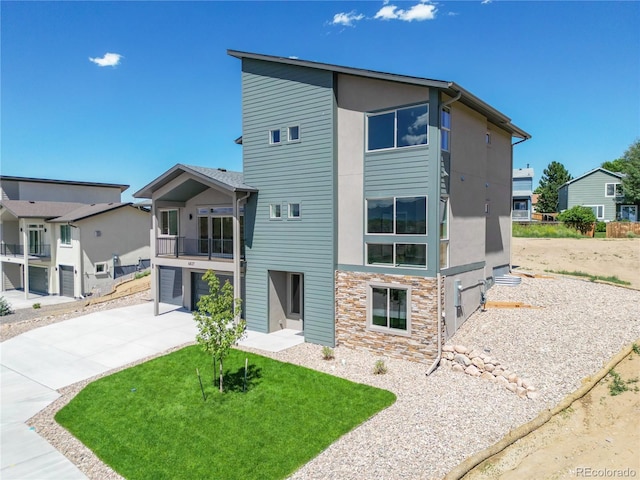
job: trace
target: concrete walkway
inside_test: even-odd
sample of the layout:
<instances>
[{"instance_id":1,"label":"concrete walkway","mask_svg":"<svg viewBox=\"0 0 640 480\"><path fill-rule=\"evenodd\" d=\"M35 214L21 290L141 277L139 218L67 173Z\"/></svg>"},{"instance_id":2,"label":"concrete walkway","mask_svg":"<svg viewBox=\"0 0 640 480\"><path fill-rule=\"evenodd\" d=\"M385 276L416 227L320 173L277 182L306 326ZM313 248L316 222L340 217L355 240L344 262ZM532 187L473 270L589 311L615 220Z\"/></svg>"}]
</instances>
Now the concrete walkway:
<instances>
[{"instance_id":1,"label":"concrete walkway","mask_svg":"<svg viewBox=\"0 0 640 480\"><path fill-rule=\"evenodd\" d=\"M124 365L195 340L196 328L191 312L161 303L159 316L153 317L153 305L149 303L93 313L36 329L0 343L1 424L0 429L0 476L3 480L16 479L86 479L85 475L70 461L24 423L60 396L56 390ZM250 332L242 343L247 346L273 352L282 350L304 341L300 332L286 330L270 335Z\"/></svg>"}]
</instances>

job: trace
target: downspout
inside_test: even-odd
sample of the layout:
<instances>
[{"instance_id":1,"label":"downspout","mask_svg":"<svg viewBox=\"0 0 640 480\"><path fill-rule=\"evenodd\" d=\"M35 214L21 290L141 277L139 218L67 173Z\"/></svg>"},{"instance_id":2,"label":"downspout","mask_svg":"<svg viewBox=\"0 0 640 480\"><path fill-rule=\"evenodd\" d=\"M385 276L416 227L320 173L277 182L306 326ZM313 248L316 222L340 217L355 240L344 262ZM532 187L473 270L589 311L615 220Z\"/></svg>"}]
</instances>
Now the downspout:
<instances>
[{"instance_id":1,"label":"downspout","mask_svg":"<svg viewBox=\"0 0 640 480\"><path fill-rule=\"evenodd\" d=\"M438 327L437 338L438 348L436 358L425 374L429 376L438 366L442 356L442 327L443 329L442 320L443 316L442 307L442 300L441 295L442 289L440 272L438 272L436 277L437 279L437 305ZM458 91L456 96L446 101L441 103L440 108L446 107L460 99L462 95L462 91Z\"/></svg>"},{"instance_id":2,"label":"downspout","mask_svg":"<svg viewBox=\"0 0 640 480\"><path fill-rule=\"evenodd\" d=\"M441 284L441 275L438 271L437 276L437 302L438 330L437 334L438 350L437 357L427 371L425 376L429 376L437 367L441 359L442 353L442 302L441 293L442 289Z\"/></svg>"},{"instance_id":3,"label":"downspout","mask_svg":"<svg viewBox=\"0 0 640 480\"><path fill-rule=\"evenodd\" d=\"M236 214L235 223L238 227L234 229L234 298L241 298L241 267L240 269L241 261L241 254L240 223L240 203L248 198L252 194L248 191L244 196L237 198L234 206ZM237 229L237 238L235 234Z\"/></svg>"}]
</instances>

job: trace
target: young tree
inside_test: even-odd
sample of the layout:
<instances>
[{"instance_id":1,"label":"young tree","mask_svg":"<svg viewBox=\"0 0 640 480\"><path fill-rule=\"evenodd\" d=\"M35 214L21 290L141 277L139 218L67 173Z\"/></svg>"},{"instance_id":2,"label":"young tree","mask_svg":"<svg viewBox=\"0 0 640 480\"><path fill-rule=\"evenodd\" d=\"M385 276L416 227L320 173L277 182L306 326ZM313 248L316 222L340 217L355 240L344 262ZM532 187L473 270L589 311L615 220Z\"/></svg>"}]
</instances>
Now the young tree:
<instances>
[{"instance_id":1,"label":"young tree","mask_svg":"<svg viewBox=\"0 0 640 480\"><path fill-rule=\"evenodd\" d=\"M558 188L571 179L572 177L562 163L553 161L545 169L539 183L539 185L535 192L539 194L538 202L536 206L537 211L544 213L552 213L558 211Z\"/></svg>"},{"instance_id":2,"label":"young tree","mask_svg":"<svg viewBox=\"0 0 640 480\"><path fill-rule=\"evenodd\" d=\"M212 355L214 366L217 359L219 366L219 390L223 393L223 362L233 345L245 335L246 322L240 319L241 307L241 299L234 299L234 293L233 286L227 281L220 289L220 283L214 271L208 270L202 278L208 283L210 293L201 297L197 305L197 310L192 312L199 331L196 337L203 350ZM214 383L215 381L215 368L214 370Z\"/></svg>"},{"instance_id":3,"label":"young tree","mask_svg":"<svg viewBox=\"0 0 640 480\"><path fill-rule=\"evenodd\" d=\"M576 206L564 211L558 215L558 220L573 228L580 231L584 235L591 229L596 221L596 217L592 209L588 207L575 205Z\"/></svg>"}]
</instances>

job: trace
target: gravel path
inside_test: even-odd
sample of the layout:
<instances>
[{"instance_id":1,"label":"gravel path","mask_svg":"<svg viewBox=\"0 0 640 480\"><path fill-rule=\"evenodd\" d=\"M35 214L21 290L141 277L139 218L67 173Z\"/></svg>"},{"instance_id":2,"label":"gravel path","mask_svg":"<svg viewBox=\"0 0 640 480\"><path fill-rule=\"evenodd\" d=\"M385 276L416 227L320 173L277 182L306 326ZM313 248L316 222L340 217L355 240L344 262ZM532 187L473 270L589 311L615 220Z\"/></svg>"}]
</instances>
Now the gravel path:
<instances>
[{"instance_id":1,"label":"gravel path","mask_svg":"<svg viewBox=\"0 0 640 480\"><path fill-rule=\"evenodd\" d=\"M396 403L337 441L291 476L292 479L439 479L467 457L498 441L512 429L532 419L541 411L555 405L565 396L579 387L583 378L594 373L626 344L640 338L640 291L559 277L549 279L525 278L519 287L493 286L487 298L493 301L519 301L542 308L536 309L494 309L473 314L448 343L489 351L491 356L508 365L512 371L531 380L541 394L536 400L522 399L496 383L440 367L426 378L426 365L385 358L389 370L386 375L372 375L372 369L378 357L367 352L337 347L334 361L322 361L321 346L306 344L269 356L393 391L398 397ZM63 389L61 398L31 420L30 424L93 479L120 478L95 458L91 452L55 424L52 416L85 385L88 381Z\"/></svg>"}]
</instances>

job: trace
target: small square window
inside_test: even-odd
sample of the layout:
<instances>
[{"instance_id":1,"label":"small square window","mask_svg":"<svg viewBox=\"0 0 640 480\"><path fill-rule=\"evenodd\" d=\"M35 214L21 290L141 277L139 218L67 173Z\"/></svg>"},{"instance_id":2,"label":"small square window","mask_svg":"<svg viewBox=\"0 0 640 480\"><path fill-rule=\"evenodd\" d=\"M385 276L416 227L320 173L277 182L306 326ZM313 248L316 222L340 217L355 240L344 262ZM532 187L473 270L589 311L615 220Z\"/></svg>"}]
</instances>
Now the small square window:
<instances>
[{"instance_id":1,"label":"small square window","mask_svg":"<svg viewBox=\"0 0 640 480\"><path fill-rule=\"evenodd\" d=\"M281 133L279 129L272 129L274 130L270 130L269 137L270 144L280 144L281 140Z\"/></svg>"},{"instance_id":2,"label":"small square window","mask_svg":"<svg viewBox=\"0 0 640 480\"><path fill-rule=\"evenodd\" d=\"M279 204L271 204L270 207L270 218L273 219L280 219L282 216L281 205Z\"/></svg>"},{"instance_id":3,"label":"small square window","mask_svg":"<svg viewBox=\"0 0 640 480\"><path fill-rule=\"evenodd\" d=\"M290 126L292 127L288 127L288 141L297 141L300 139L300 135L299 126Z\"/></svg>"},{"instance_id":4,"label":"small square window","mask_svg":"<svg viewBox=\"0 0 640 480\"><path fill-rule=\"evenodd\" d=\"M95 264L95 274L98 275L106 275L108 272L108 263L106 262L99 262Z\"/></svg>"},{"instance_id":5,"label":"small square window","mask_svg":"<svg viewBox=\"0 0 640 480\"><path fill-rule=\"evenodd\" d=\"M487 145L490 145L491 143L491 132L486 132L485 141Z\"/></svg>"},{"instance_id":6,"label":"small square window","mask_svg":"<svg viewBox=\"0 0 640 480\"><path fill-rule=\"evenodd\" d=\"M289 203L288 208L288 217L291 218L300 218L301 214L300 209L300 203Z\"/></svg>"}]
</instances>

